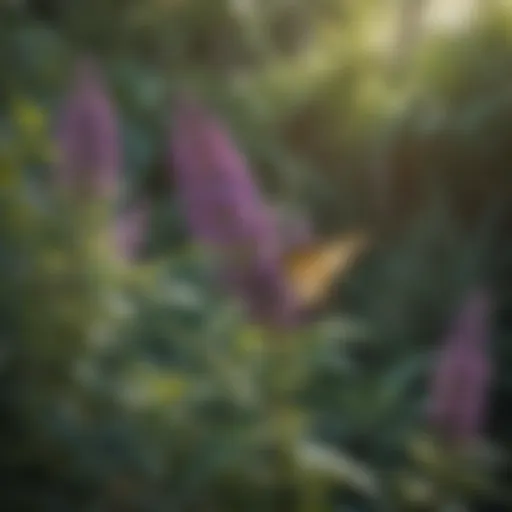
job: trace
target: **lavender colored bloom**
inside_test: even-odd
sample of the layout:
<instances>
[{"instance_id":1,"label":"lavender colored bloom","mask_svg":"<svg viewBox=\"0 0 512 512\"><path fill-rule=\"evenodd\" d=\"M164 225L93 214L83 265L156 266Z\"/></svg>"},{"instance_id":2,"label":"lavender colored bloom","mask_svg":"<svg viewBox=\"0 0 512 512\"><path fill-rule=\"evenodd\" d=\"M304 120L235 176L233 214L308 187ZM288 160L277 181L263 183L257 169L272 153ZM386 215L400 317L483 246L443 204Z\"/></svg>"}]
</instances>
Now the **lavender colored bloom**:
<instances>
[{"instance_id":1,"label":"lavender colored bloom","mask_svg":"<svg viewBox=\"0 0 512 512\"><path fill-rule=\"evenodd\" d=\"M131 261L137 257L144 240L144 236L146 231L149 213L148 203L141 202L122 214L117 220L115 227L115 232L116 246L119 254L124 258Z\"/></svg>"},{"instance_id":2,"label":"lavender colored bloom","mask_svg":"<svg viewBox=\"0 0 512 512\"><path fill-rule=\"evenodd\" d=\"M476 291L470 295L453 324L439 355L439 359L433 377L429 415L430 421L445 437L459 441L471 440L477 437L485 420L487 396L491 371L490 363L487 353L487 344L489 336L489 319L491 312L491 299L485 291Z\"/></svg>"},{"instance_id":3,"label":"lavender colored bloom","mask_svg":"<svg viewBox=\"0 0 512 512\"><path fill-rule=\"evenodd\" d=\"M192 98L184 97L177 104L171 147L173 164L176 172L176 183L190 229L200 242L220 251L226 263L226 277L249 308L253 316L259 320L279 324L288 323L293 316L294 304L281 267L281 243L277 227L251 176L247 163L234 146L225 128Z\"/></svg>"},{"instance_id":4,"label":"lavender colored bloom","mask_svg":"<svg viewBox=\"0 0 512 512\"><path fill-rule=\"evenodd\" d=\"M85 191L101 196L112 196L116 191L120 166L121 154L117 122L116 116L105 89L98 71L92 62L83 59L76 67L74 78L70 92L62 107L57 126L57 138L59 153L59 159L57 168L59 184L68 190Z\"/></svg>"}]
</instances>

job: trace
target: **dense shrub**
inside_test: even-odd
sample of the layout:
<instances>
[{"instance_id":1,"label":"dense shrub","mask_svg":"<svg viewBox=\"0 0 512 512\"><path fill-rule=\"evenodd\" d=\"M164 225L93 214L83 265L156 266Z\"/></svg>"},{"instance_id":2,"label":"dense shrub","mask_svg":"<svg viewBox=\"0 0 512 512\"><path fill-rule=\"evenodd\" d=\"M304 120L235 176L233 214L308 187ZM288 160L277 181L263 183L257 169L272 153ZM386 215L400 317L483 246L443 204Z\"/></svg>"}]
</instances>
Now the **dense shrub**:
<instances>
[{"instance_id":1,"label":"dense shrub","mask_svg":"<svg viewBox=\"0 0 512 512\"><path fill-rule=\"evenodd\" d=\"M462 502L486 510L509 510L511 499L507 472L512 418L507 406L510 400L512 247L510 240L512 175L509 169L512 103L510 77L512 12L495 1L481 2L473 23L455 32L403 34L419 11L400 17L401 2L332 0L253 2L203 1L46 1L4 2L0 8L0 320L1 502L4 510L234 510L452 510ZM313 265L325 238L344 241L333 251L341 262L355 231L365 238L341 272L325 275ZM279 229L277 217L290 211L313 227L291 256L291 228ZM290 305L306 288L325 281L331 285L320 301ZM179 107L184 92L199 100L199 122L190 124ZM276 307L289 304L294 322ZM75 76L76 67L86 56L90 63ZM489 307L476 308L480 296Z\"/></svg>"}]
</instances>

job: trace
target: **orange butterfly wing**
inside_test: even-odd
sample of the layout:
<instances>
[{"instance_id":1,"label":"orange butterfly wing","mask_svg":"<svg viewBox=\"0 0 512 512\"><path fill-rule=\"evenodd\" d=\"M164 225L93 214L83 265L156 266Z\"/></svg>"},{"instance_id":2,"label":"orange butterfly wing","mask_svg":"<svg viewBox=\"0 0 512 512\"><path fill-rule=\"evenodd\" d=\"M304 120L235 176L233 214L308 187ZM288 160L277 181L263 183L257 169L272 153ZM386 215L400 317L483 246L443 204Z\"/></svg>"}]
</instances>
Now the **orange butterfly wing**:
<instances>
[{"instance_id":1,"label":"orange butterfly wing","mask_svg":"<svg viewBox=\"0 0 512 512\"><path fill-rule=\"evenodd\" d=\"M368 245L368 236L364 233L357 232L346 235L334 240L294 250L285 256L285 267L287 272L289 284L303 307L312 307L326 297L334 281L349 270L356 259Z\"/></svg>"}]
</instances>

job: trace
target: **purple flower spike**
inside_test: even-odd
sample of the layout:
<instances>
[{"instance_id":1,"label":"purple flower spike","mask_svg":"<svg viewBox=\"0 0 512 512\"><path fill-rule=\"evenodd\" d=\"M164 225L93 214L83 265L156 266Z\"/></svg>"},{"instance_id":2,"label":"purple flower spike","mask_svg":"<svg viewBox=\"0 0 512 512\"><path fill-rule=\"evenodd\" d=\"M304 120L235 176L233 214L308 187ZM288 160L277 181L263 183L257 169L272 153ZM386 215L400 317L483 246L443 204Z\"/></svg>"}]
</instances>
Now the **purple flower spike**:
<instances>
[{"instance_id":1,"label":"purple flower spike","mask_svg":"<svg viewBox=\"0 0 512 512\"><path fill-rule=\"evenodd\" d=\"M181 198L192 230L199 238L214 245L220 244L231 245L263 235L268 241L273 237L273 247L277 241L264 205L259 197L245 161L233 146L222 126L197 104L187 97L178 103L172 142L172 151Z\"/></svg>"},{"instance_id":2,"label":"purple flower spike","mask_svg":"<svg viewBox=\"0 0 512 512\"><path fill-rule=\"evenodd\" d=\"M245 160L235 147L224 126L194 100L189 97L182 97L177 104L171 143L172 158L178 190L189 226L193 234L200 242L213 248L222 254L226 265L225 276L228 282L247 305L252 315L260 321L281 325L289 323L294 315L293 299L287 285L281 262L282 249L277 225L267 206L261 197Z\"/></svg>"},{"instance_id":3,"label":"purple flower spike","mask_svg":"<svg viewBox=\"0 0 512 512\"><path fill-rule=\"evenodd\" d=\"M66 189L80 192L85 191L94 195L111 197L116 194L118 182L118 174L121 164L121 153L116 115L104 87L99 72L90 60L82 60L76 67L73 82L68 96L64 103L58 120L57 135L59 158L57 170L59 183Z\"/></svg>"},{"instance_id":4,"label":"purple flower spike","mask_svg":"<svg viewBox=\"0 0 512 512\"><path fill-rule=\"evenodd\" d=\"M455 320L440 352L437 366L434 371L429 416L431 424L442 433L445 437L459 441L474 440L479 434L485 420L489 383L491 375L491 367L487 352L487 344L489 337L489 319L492 308L491 299L485 291L476 291L467 300L463 308Z\"/></svg>"},{"instance_id":5,"label":"purple flower spike","mask_svg":"<svg viewBox=\"0 0 512 512\"><path fill-rule=\"evenodd\" d=\"M141 202L124 213L117 219L115 234L117 250L122 257L130 261L135 259L138 255L144 241L149 215L149 207L147 203Z\"/></svg>"}]
</instances>

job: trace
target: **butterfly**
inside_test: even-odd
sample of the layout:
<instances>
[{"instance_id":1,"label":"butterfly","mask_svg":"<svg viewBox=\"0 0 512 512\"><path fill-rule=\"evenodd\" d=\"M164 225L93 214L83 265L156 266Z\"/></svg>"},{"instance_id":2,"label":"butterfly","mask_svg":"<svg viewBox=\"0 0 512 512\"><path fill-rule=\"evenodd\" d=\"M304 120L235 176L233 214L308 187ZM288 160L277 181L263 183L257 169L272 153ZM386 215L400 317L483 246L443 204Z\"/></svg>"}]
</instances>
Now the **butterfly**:
<instances>
[{"instance_id":1,"label":"butterfly","mask_svg":"<svg viewBox=\"0 0 512 512\"><path fill-rule=\"evenodd\" d=\"M308 308L313 307L326 298L334 282L352 268L355 262L369 245L369 235L363 232L357 231L342 235L334 239L318 243L311 243L297 248L285 254L284 265L288 282L294 294L298 299L302 307Z\"/></svg>"}]
</instances>

